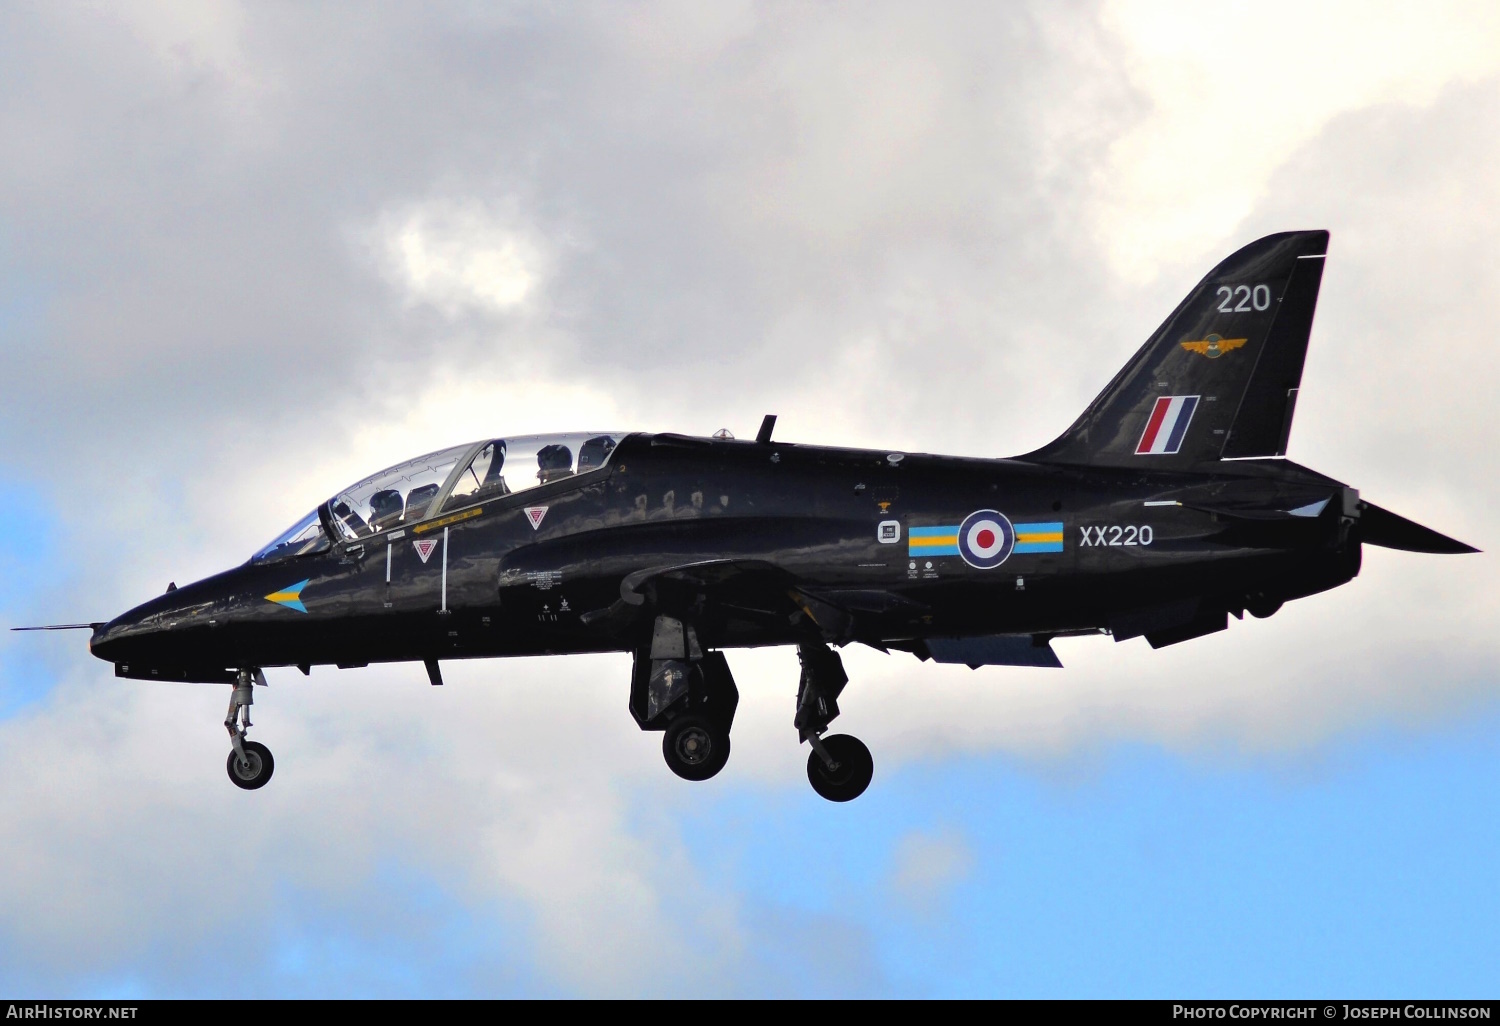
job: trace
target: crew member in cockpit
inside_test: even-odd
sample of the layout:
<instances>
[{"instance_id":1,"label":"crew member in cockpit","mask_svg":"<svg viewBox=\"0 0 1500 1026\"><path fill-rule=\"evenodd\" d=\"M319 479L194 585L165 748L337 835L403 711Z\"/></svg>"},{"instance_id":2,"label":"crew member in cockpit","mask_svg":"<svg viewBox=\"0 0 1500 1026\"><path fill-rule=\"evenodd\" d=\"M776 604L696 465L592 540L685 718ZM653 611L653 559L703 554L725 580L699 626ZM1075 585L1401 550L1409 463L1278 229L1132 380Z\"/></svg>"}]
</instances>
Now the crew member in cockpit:
<instances>
[{"instance_id":1,"label":"crew member in cockpit","mask_svg":"<svg viewBox=\"0 0 1500 1026\"><path fill-rule=\"evenodd\" d=\"M571 450L563 444L550 444L542 447L537 453L538 469L538 481L543 484L573 475Z\"/></svg>"},{"instance_id":2,"label":"crew member in cockpit","mask_svg":"<svg viewBox=\"0 0 1500 1026\"><path fill-rule=\"evenodd\" d=\"M462 474L452 490L444 508L449 510L511 493L503 475L507 444L504 440L495 440L482 448Z\"/></svg>"}]
</instances>

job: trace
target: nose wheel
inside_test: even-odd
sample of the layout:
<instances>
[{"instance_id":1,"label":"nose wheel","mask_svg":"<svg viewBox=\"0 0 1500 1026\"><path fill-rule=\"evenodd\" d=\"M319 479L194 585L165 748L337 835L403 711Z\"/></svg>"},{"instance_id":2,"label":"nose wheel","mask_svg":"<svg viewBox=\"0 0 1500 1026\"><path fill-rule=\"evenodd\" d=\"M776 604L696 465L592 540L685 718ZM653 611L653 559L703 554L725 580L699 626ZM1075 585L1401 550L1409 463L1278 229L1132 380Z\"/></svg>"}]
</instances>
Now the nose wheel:
<instances>
[{"instance_id":1,"label":"nose wheel","mask_svg":"<svg viewBox=\"0 0 1500 1026\"><path fill-rule=\"evenodd\" d=\"M730 735L705 717L697 714L686 714L675 718L665 731L663 741L663 756L669 768L681 778L692 781L706 780L717 774L727 763L730 752Z\"/></svg>"},{"instance_id":2,"label":"nose wheel","mask_svg":"<svg viewBox=\"0 0 1500 1026\"><path fill-rule=\"evenodd\" d=\"M232 746L226 765L228 776L235 785L246 790L258 789L269 781L274 770L274 760L269 749L262 743L246 740L246 732L251 726L249 707L253 704L253 689L256 682L265 687L265 679L260 669L248 670L241 669L233 690L226 719L224 724L231 738Z\"/></svg>"},{"instance_id":3,"label":"nose wheel","mask_svg":"<svg viewBox=\"0 0 1500 1026\"><path fill-rule=\"evenodd\" d=\"M268 782L274 770L274 760L270 751L264 744L252 741L242 741L244 755L242 760L239 752L230 751L226 766L230 780L240 788L248 790L258 789Z\"/></svg>"}]
</instances>

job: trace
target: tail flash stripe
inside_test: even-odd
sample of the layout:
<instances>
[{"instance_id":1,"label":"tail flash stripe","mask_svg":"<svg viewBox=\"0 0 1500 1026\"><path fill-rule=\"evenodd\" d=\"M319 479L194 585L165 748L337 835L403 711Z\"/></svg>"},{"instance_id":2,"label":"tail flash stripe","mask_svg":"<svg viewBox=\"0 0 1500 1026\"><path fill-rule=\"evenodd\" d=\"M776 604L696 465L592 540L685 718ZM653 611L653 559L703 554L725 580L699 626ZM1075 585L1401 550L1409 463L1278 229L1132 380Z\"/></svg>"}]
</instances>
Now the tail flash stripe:
<instances>
[{"instance_id":1,"label":"tail flash stripe","mask_svg":"<svg viewBox=\"0 0 1500 1026\"><path fill-rule=\"evenodd\" d=\"M1157 398L1150 417L1136 449L1136 454L1174 454L1180 451L1185 436L1199 401L1200 396L1163 396Z\"/></svg>"},{"instance_id":2,"label":"tail flash stripe","mask_svg":"<svg viewBox=\"0 0 1500 1026\"><path fill-rule=\"evenodd\" d=\"M1151 453L1162 424L1172 403L1172 397L1164 397L1157 399L1149 420L1139 442L1136 453L1141 454Z\"/></svg>"},{"instance_id":3,"label":"tail flash stripe","mask_svg":"<svg viewBox=\"0 0 1500 1026\"><path fill-rule=\"evenodd\" d=\"M1180 450L1184 436L1195 411L1199 399L1196 395L1187 397L1177 397L1181 407L1176 411L1176 419L1169 438L1162 452L1176 453Z\"/></svg>"}]
</instances>

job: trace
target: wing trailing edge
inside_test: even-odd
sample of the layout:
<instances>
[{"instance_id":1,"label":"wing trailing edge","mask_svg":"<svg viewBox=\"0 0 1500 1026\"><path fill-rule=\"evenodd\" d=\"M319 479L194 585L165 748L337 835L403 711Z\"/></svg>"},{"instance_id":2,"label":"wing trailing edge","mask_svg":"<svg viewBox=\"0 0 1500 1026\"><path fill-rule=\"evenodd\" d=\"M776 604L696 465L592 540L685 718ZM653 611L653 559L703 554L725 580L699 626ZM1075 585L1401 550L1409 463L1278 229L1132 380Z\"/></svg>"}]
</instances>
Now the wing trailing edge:
<instances>
[{"instance_id":1,"label":"wing trailing edge","mask_svg":"<svg viewBox=\"0 0 1500 1026\"><path fill-rule=\"evenodd\" d=\"M974 669L982 665L1027 666L1061 668L1062 663L1052 648L1048 637L1020 634L943 638L935 637L925 639L925 647L935 662L965 664Z\"/></svg>"}]
</instances>

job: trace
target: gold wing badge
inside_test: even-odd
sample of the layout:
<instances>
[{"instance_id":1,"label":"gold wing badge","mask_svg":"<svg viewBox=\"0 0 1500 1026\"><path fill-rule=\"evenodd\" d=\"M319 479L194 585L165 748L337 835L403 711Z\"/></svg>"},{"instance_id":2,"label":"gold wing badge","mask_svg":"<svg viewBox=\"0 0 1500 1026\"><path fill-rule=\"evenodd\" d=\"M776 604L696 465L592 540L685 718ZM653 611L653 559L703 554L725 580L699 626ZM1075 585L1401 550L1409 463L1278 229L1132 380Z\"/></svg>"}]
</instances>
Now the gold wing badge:
<instances>
[{"instance_id":1,"label":"gold wing badge","mask_svg":"<svg viewBox=\"0 0 1500 1026\"><path fill-rule=\"evenodd\" d=\"M1222 338L1216 334L1208 334L1204 339L1180 342L1180 346L1187 351L1197 353L1211 359L1215 359L1246 344L1247 338L1228 339Z\"/></svg>"}]
</instances>

